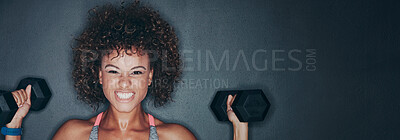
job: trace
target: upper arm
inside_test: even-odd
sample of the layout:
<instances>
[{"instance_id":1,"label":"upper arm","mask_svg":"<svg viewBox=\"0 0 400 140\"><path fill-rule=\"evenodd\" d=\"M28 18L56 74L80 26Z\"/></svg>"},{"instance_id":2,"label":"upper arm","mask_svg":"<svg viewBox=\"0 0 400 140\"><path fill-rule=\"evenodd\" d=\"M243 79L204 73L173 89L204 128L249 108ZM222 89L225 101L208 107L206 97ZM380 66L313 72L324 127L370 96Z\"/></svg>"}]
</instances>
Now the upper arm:
<instances>
[{"instance_id":1,"label":"upper arm","mask_svg":"<svg viewBox=\"0 0 400 140\"><path fill-rule=\"evenodd\" d=\"M168 128L167 126L166 130L169 130L163 133L163 139L172 140L196 140L196 139L192 132L185 127L181 125L177 124L168 124Z\"/></svg>"},{"instance_id":2,"label":"upper arm","mask_svg":"<svg viewBox=\"0 0 400 140\"><path fill-rule=\"evenodd\" d=\"M85 124L84 126L81 120L69 120L63 124L57 131L53 137L53 140L68 140L72 139L77 140L85 138L85 137L84 136L85 128ZM89 137L86 138L87 140Z\"/></svg>"}]
</instances>

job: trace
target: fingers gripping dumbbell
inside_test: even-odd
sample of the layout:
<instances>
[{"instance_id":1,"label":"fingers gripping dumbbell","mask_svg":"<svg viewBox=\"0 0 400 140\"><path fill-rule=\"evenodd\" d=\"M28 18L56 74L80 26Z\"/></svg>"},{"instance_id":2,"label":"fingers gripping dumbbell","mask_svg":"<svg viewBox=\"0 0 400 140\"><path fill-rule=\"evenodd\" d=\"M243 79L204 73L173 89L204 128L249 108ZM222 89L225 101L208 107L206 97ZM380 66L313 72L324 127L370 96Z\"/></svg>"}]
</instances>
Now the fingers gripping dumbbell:
<instances>
[{"instance_id":1,"label":"fingers gripping dumbbell","mask_svg":"<svg viewBox=\"0 0 400 140\"><path fill-rule=\"evenodd\" d=\"M30 110L37 111L42 109L45 107L51 96L51 93L49 88L45 80L44 79L36 78L26 78L21 80L17 87L17 90L21 89L25 89L28 85L32 85L31 92L31 106ZM2 126L10 122L18 109L16 98L14 98L12 92L8 92L3 90L0 90L0 126Z\"/></svg>"},{"instance_id":2,"label":"fingers gripping dumbbell","mask_svg":"<svg viewBox=\"0 0 400 140\"><path fill-rule=\"evenodd\" d=\"M215 96L210 106L215 115L219 121L228 121L227 113L227 107L226 102L229 95L236 95L235 99L231 107L238 119L242 122L246 122L263 121L265 117L270 106L270 104L262 90L257 89L255 90L240 90L222 91L218 91Z\"/></svg>"}]
</instances>

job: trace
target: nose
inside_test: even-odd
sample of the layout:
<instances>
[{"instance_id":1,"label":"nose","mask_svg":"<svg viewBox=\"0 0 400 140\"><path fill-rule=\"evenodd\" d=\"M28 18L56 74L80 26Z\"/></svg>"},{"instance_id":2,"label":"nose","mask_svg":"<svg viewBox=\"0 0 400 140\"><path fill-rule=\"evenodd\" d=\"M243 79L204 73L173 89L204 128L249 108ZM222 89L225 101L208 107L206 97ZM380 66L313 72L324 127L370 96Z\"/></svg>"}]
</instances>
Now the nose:
<instances>
[{"instance_id":1,"label":"nose","mask_svg":"<svg viewBox=\"0 0 400 140\"><path fill-rule=\"evenodd\" d=\"M129 80L130 79L124 76L121 76L119 79L118 83L120 87L120 88L125 89L131 88L129 87L132 86L132 82Z\"/></svg>"}]
</instances>

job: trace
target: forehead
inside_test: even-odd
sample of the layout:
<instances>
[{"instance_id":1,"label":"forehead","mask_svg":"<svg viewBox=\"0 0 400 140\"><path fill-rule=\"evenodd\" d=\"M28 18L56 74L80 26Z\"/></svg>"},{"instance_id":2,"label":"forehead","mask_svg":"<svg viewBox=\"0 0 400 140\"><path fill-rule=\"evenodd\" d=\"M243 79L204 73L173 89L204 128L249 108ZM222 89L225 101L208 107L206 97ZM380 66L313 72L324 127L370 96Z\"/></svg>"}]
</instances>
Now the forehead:
<instances>
[{"instance_id":1,"label":"forehead","mask_svg":"<svg viewBox=\"0 0 400 140\"><path fill-rule=\"evenodd\" d=\"M148 66L150 62L149 61L149 56L146 54L131 53L133 52L129 50L127 52L123 50L119 51L113 50L109 55L104 55L102 59L102 65L107 64L113 64L121 66L132 66L132 65L136 66L137 65Z\"/></svg>"}]
</instances>

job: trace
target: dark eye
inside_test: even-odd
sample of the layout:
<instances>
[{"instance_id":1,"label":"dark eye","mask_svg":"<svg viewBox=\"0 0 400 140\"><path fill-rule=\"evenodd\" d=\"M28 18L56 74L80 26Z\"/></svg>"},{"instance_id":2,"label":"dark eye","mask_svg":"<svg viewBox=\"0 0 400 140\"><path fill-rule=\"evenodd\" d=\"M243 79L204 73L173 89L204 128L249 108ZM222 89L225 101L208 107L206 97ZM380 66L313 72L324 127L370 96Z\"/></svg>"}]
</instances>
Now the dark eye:
<instances>
[{"instance_id":1,"label":"dark eye","mask_svg":"<svg viewBox=\"0 0 400 140\"><path fill-rule=\"evenodd\" d=\"M119 72L111 70L109 71L108 72L108 73L115 74Z\"/></svg>"},{"instance_id":2,"label":"dark eye","mask_svg":"<svg viewBox=\"0 0 400 140\"><path fill-rule=\"evenodd\" d=\"M143 74L143 72L139 71L135 71L131 74L137 75L138 74Z\"/></svg>"}]
</instances>

